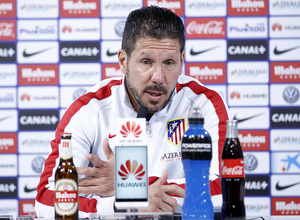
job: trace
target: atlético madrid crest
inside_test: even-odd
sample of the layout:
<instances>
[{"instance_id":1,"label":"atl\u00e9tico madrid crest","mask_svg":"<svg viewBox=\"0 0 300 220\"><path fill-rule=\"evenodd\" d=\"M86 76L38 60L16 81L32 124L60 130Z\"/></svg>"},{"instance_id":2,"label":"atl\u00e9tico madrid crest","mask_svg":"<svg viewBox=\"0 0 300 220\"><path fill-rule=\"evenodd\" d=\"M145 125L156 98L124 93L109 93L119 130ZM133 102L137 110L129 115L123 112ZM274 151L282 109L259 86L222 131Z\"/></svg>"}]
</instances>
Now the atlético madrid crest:
<instances>
[{"instance_id":1,"label":"atl\u00e9tico madrid crest","mask_svg":"<svg viewBox=\"0 0 300 220\"><path fill-rule=\"evenodd\" d=\"M182 137L186 129L185 124L185 119L183 118L179 119L172 120L167 122L167 129L168 137L168 141L177 146L181 143Z\"/></svg>"}]
</instances>

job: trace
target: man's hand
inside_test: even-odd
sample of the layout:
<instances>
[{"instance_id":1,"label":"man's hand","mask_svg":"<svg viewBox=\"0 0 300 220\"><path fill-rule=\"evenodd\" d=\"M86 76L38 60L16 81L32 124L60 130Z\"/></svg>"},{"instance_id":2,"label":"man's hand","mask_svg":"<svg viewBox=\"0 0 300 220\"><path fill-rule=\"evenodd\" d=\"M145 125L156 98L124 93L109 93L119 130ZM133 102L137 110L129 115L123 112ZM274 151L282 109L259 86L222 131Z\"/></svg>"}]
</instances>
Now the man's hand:
<instances>
[{"instance_id":1,"label":"man's hand","mask_svg":"<svg viewBox=\"0 0 300 220\"><path fill-rule=\"evenodd\" d=\"M185 190L180 187L177 185L163 185L167 182L168 174L167 169L160 178L151 185L149 187L149 206L145 209L141 209L138 211L145 212L174 212L177 208L177 203L176 199L169 195L175 194L181 197L185 197Z\"/></svg>"},{"instance_id":2,"label":"man's hand","mask_svg":"<svg viewBox=\"0 0 300 220\"><path fill-rule=\"evenodd\" d=\"M114 170L115 158L114 154L110 148L108 144L108 139L105 139L103 145L103 149L107 157L108 161L102 161L98 156L91 154L87 154L87 158L95 167L77 167L78 174L87 176L89 176L85 178L79 179L79 192L87 194L95 194L106 197L110 196L114 196Z\"/></svg>"}]
</instances>

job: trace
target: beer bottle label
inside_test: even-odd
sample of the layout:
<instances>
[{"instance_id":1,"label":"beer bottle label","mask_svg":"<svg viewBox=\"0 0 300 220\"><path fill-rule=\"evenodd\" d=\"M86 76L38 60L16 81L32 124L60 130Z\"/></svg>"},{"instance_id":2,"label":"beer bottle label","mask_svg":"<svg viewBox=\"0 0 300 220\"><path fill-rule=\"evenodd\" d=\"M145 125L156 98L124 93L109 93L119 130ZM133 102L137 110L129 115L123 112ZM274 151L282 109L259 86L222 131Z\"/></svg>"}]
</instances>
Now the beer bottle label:
<instances>
[{"instance_id":1,"label":"beer bottle label","mask_svg":"<svg viewBox=\"0 0 300 220\"><path fill-rule=\"evenodd\" d=\"M72 179L60 179L55 182L55 190L54 194L55 206L55 210L58 215L73 215L78 209L78 190L76 181Z\"/></svg>"},{"instance_id":2,"label":"beer bottle label","mask_svg":"<svg viewBox=\"0 0 300 220\"><path fill-rule=\"evenodd\" d=\"M65 160L72 158L72 144L71 140L62 139L59 147L60 153L60 157Z\"/></svg>"},{"instance_id":3,"label":"beer bottle label","mask_svg":"<svg viewBox=\"0 0 300 220\"><path fill-rule=\"evenodd\" d=\"M221 164L221 177L224 178L243 178L245 177L244 166L244 159L222 159Z\"/></svg>"}]
</instances>

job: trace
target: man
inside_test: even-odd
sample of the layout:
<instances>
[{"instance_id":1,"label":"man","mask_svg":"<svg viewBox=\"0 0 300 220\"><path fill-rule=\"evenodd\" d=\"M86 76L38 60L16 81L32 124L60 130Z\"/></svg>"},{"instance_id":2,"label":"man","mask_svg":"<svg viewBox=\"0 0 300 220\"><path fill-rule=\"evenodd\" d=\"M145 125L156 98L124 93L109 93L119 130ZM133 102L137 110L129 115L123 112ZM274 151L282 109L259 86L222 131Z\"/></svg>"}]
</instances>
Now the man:
<instances>
[{"instance_id":1,"label":"man","mask_svg":"<svg viewBox=\"0 0 300 220\"><path fill-rule=\"evenodd\" d=\"M185 55L184 48L185 43L184 32L184 26L181 19L168 9L151 6L132 11L128 16L123 35L122 48L118 54L119 64L124 77L105 80L97 84L89 91L70 106L64 115L57 128L55 138L51 143L52 151L45 162L45 166L37 189L38 193L36 197L36 210L39 217L54 215L53 202L53 175L59 160L58 144L60 143L60 133L64 131L72 133L74 162L80 175L88 176L79 180L80 204L80 217L87 217L93 214L100 215L114 213L114 127L118 118L135 118L141 106L145 106L148 110L147 125L150 135L148 135L148 146L149 204L148 208L138 211L165 212L180 212L183 203L185 183L183 167L181 161L181 137L174 139L177 127L187 127L187 117L191 105L196 105L200 107L205 119L205 127L211 135L213 144L213 156L210 174L212 200L216 208L221 208L221 191L219 175L219 157L225 138L227 114L227 108L219 94L207 88L193 78L181 75L183 68Z\"/></svg>"}]
</instances>

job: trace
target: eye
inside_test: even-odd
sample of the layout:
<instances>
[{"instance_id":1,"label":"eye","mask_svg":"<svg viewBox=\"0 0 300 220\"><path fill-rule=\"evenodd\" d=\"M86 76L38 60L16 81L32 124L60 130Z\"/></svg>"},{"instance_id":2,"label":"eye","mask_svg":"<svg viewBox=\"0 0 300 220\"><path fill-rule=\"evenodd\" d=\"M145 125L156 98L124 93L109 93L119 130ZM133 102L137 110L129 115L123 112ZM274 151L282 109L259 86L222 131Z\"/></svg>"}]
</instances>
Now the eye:
<instances>
[{"instance_id":1,"label":"eye","mask_svg":"<svg viewBox=\"0 0 300 220\"><path fill-rule=\"evenodd\" d=\"M141 63L146 65L151 64L150 60L142 60Z\"/></svg>"},{"instance_id":2,"label":"eye","mask_svg":"<svg viewBox=\"0 0 300 220\"><path fill-rule=\"evenodd\" d=\"M168 60L164 63L169 66L174 64L174 61L170 60Z\"/></svg>"}]
</instances>

